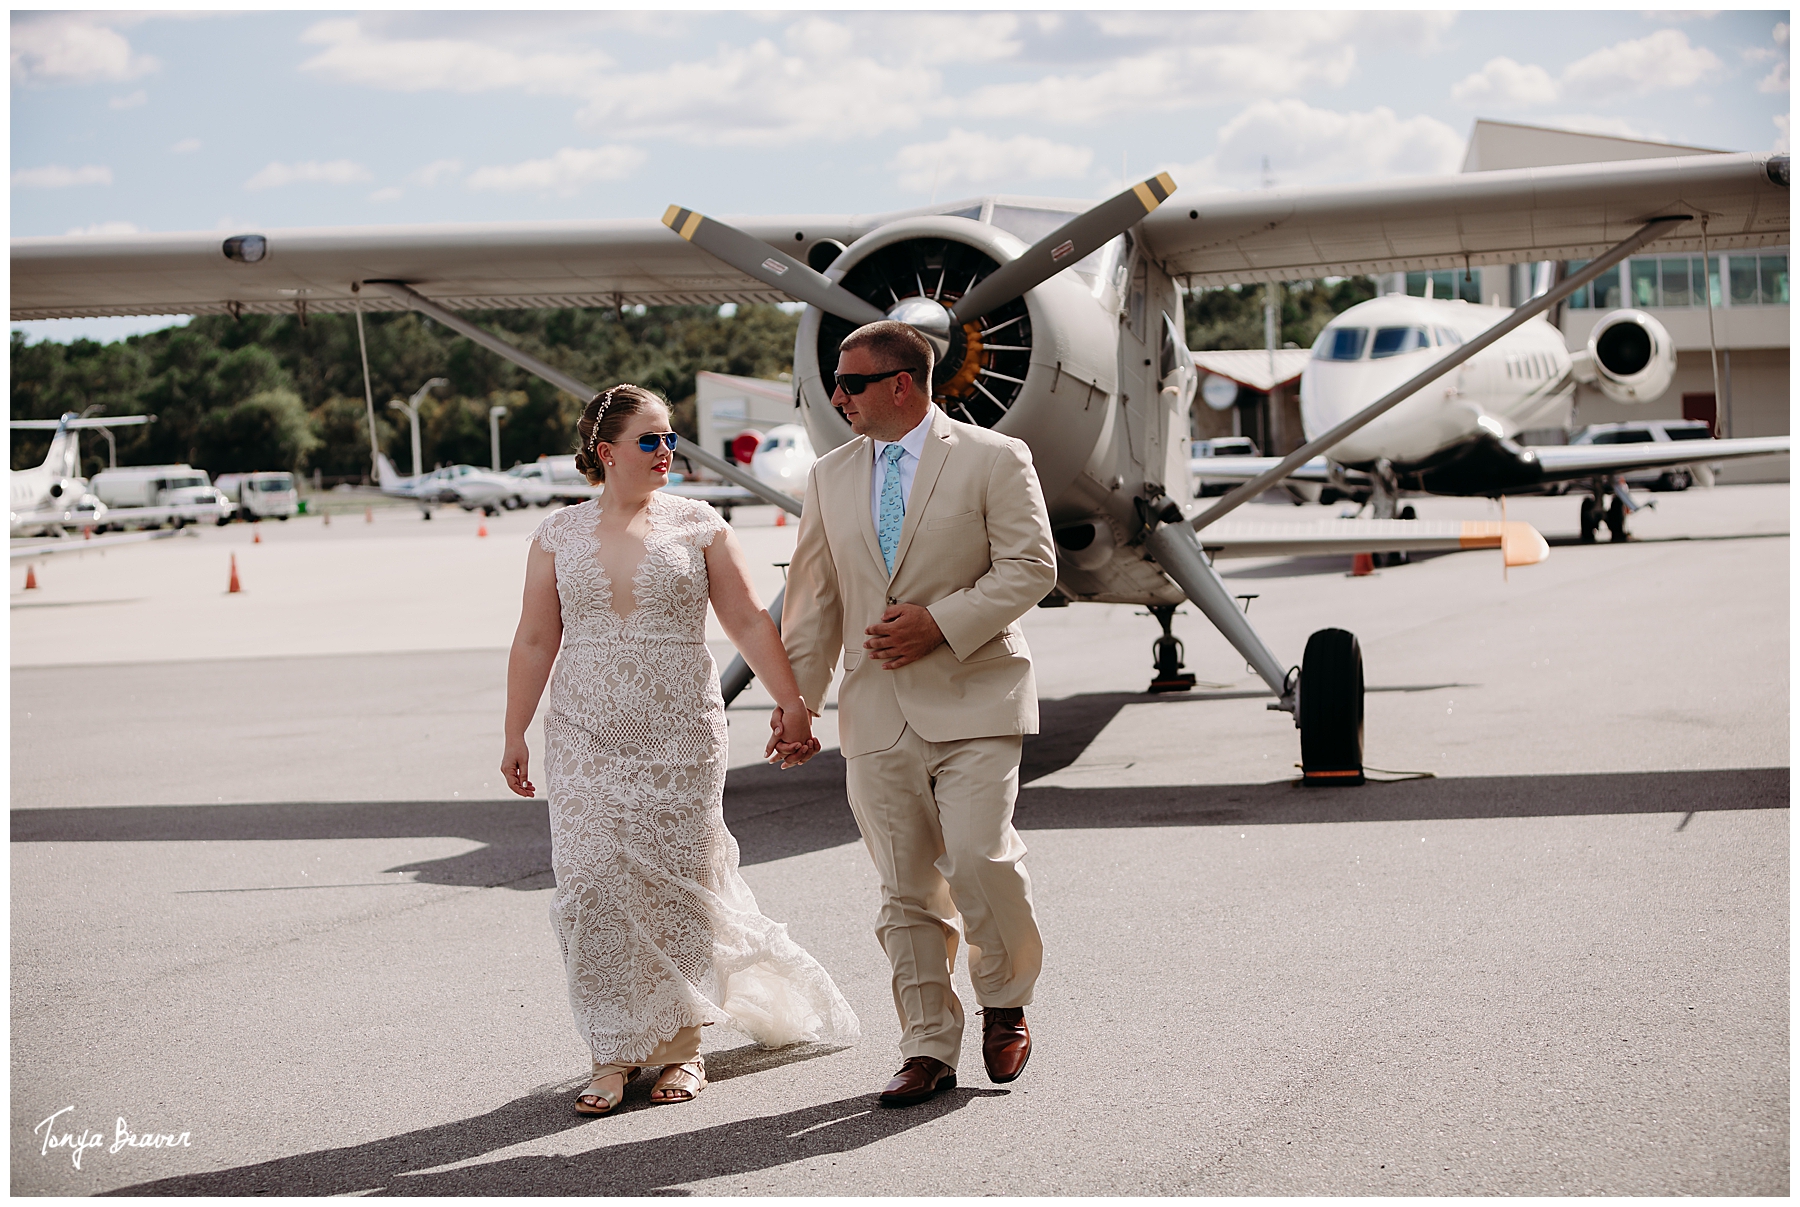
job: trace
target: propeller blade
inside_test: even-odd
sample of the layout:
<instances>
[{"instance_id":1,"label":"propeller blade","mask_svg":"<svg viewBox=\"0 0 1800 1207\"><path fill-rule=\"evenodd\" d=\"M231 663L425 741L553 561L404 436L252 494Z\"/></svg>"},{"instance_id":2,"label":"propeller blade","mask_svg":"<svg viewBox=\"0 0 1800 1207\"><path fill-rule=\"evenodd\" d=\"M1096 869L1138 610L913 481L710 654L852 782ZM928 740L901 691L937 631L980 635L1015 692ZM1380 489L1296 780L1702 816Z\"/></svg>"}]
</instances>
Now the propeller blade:
<instances>
[{"instance_id":1,"label":"propeller blade","mask_svg":"<svg viewBox=\"0 0 1800 1207\"><path fill-rule=\"evenodd\" d=\"M1021 295L1130 228L1169 197L1175 189L1174 181L1164 172L1073 218L980 282L950 308L958 324L972 322L997 307Z\"/></svg>"},{"instance_id":2,"label":"propeller blade","mask_svg":"<svg viewBox=\"0 0 1800 1207\"><path fill-rule=\"evenodd\" d=\"M662 217L663 223L696 247L800 301L859 325L885 319L885 313L812 269L808 265L731 226L695 212L671 205Z\"/></svg>"}]
</instances>

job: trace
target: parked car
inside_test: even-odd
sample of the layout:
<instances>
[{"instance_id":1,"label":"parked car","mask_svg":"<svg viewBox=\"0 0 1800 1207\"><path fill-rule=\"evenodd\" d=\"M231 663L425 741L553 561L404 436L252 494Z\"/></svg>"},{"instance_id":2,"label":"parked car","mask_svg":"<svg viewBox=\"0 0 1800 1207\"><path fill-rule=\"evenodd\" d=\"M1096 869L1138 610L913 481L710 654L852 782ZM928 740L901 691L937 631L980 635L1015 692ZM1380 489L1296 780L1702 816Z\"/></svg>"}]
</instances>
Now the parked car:
<instances>
[{"instance_id":1,"label":"parked car","mask_svg":"<svg viewBox=\"0 0 1800 1207\"><path fill-rule=\"evenodd\" d=\"M1703 420L1649 420L1589 425L1577 433L1569 443L1575 445L1593 445L1667 442L1709 439L1713 437L1711 426ZM1654 491L1684 491L1693 481L1693 473L1687 467L1671 467L1666 469L1651 469L1623 475L1627 486L1645 487Z\"/></svg>"},{"instance_id":2,"label":"parked car","mask_svg":"<svg viewBox=\"0 0 1800 1207\"><path fill-rule=\"evenodd\" d=\"M212 486L205 471L182 464L115 468L100 471L90 480L89 489L108 509L104 526L108 528L160 527L166 524L178 528L186 524L210 521L222 526L230 521L235 505Z\"/></svg>"},{"instance_id":3,"label":"parked car","mask_svg":"<svg viewBox=\"0 0 1800 1207\"><path fill-rule=\"evenodd\" d=\"M298 494L292 474L282 471L265 471L222 475L212 484L220 493L235 504L237 517L247 521L270 517L285 521L298 513Z\"/></svg>"}]
</instances>

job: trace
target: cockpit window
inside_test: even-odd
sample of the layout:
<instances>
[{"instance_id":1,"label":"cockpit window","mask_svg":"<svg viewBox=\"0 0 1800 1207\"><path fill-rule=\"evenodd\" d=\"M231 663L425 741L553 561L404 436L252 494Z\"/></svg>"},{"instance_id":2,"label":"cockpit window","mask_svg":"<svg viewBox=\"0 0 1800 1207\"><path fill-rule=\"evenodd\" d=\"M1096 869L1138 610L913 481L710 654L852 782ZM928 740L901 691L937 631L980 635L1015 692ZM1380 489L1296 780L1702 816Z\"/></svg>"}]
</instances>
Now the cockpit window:
<instances>
[{"instance_id":1,"label":"cockpit window","mask_svg":"<svg viewBox=\"0 0 1800 1207\"><path fill-rule=\"evenodd\" d=\"M1314 359L1335 361L1353 361L1361 358L1368 336L1367 328L1351 327L1328 328L1323 331L1314 346Z\"/></svg>"},{"instance_id":2,"label":"cockpit window","mask_svg":"<svg viewBox=\"0 0 1800 1207\"><path fill-rule=\"evenodd\" d=\"M1451 329L1439 326L1435 330L1439 346L1460 346L1464 341L1460 334Z\"/></svg>"},{"instance_id":3,"label":"cockpit window","mask_svg":"<svg viewBox=\"0 0 1800 1207\"><path fill-rule=\"evenodd\" d=\"M1404 354L1431 346L1430 336L1423 327L1385 327L1376 330L1370 357L1376 359Z\"/></svg>"}]
</instances>

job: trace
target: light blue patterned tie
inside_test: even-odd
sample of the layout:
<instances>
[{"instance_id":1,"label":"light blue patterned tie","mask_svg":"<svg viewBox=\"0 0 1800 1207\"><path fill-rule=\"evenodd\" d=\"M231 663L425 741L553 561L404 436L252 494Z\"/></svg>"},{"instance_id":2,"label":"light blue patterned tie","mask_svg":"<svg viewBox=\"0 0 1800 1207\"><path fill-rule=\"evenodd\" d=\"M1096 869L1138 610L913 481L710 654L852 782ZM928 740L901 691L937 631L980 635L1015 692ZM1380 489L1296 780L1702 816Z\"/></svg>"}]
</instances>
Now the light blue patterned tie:
<instances>
[{"instance_id":1,"label":"light blue patterned tie","mask_svg":"<svg viewBox=\"0 0 1800 1207\"><path fill-rule=\"evenodd\" d=\"M894 442L885 449L883 455L886 466L879 502L878 542L888 573L892 575L894 559L904 519L904 504L899 467L900 458L906 450L899 444Z\"/></svg>"}]
</instances>

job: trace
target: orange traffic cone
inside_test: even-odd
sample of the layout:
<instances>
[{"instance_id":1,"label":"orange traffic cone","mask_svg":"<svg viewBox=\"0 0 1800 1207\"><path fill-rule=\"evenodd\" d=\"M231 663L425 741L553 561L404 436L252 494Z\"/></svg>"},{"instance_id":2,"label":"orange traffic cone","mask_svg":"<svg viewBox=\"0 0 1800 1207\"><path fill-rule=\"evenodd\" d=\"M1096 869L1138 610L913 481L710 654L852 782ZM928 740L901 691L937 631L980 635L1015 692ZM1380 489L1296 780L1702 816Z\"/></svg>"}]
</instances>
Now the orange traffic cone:
<instances>
[{"instance_id":1,"label":"orange traffic cone","mask_svg":"<svg viewBox=\"0 0 1800 1207\"><path fill-rule=\"evenodd\" d=\"M253 526L253 544L257 544L261 543L260 530L260 526Z\"/></svg>"},{"instance_id":2,"label":"orange traffic cone","mask_svg":"<svg viewBox=\"0 0 1800 1207\"><path fill-rule=\"evenodd\" d=\"M1352 576L1364 576L1371 575L1374 571L1373 555L1369 553L1358 553L1353 556Z\"/></svg>"},{"instance_id":3,"label":"orange traffic cone","mask_svg":"<svg viewBox=\"0 0 1800 1207\"><path fill-rule=\"evenodd\" d=\"M372 506L365 506L365 523L372 523L373 519L372 510Z\"/></svg>"},{"instance_id":4,"label":"orange traffic cone","mask_svg":"<svg viewBox=\"0 0 1800 1207\"><path fill-rule=\"evenodd\" d=\"M327 510L322 512L324 526L330 526L330 512Z\"/></svg>"},{"instance_id":5,"label":"orange traffic cone","mask_svg":"<svg viewBox=\"0 0 1800 1207\"><path fill-rule=\"evenodd\" d=\"M232 553L230 563L230 575L227 593L238 593L242 591L235 559L236 554Z\"/></svg>"},{"instance_id":6,"label":"orange traffic cone","mask_svg":"<svg viewBox=\"0 0 1800 1207\"><path fill-rule=\"evenodd\" d=\"M28 564L27 575L24 586L25 590L39 589L35 574L34 566Z\"/></svg>"},{"instance_id":7,"label":"orange traffic cone","mask_svg":"<svg viewBox=\"0 0 1800 1207\"><path fill-rule=\"evenodd\" d=\"M478 527L477 536L483 538L488 537L488 533L484 520Z\"/></svg>"},{"instance_id":8,"label":"orange traffic cone","mask_svg":"<svg viewBox=\"0 0 1800 1207\"><path fill-rule=\"evenodd\" d=\"M775 522L775 526L779 527L786 526L788 521L788 513L784 510L779 510Z\"/></svg>"}]
</instances>

